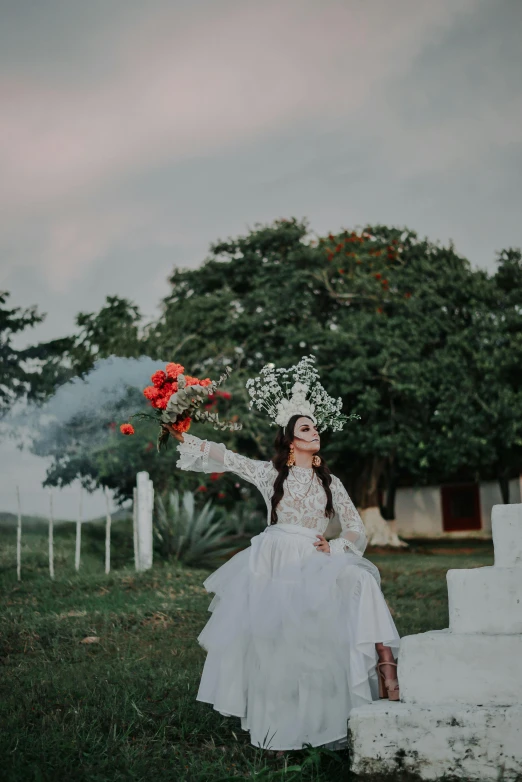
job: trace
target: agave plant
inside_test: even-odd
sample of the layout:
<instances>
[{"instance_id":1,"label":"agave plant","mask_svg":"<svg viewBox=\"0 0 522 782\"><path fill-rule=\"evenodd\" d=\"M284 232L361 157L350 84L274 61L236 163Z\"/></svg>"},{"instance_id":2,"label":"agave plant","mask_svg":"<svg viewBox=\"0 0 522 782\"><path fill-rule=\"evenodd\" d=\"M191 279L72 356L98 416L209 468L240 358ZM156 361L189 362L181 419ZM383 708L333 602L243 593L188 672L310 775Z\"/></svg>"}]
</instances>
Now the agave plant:
<instances>
[{"instance_id":1,"label":"agave plant","mask_svg":"<svg viewBox=\"0 0 522 782\"><path fill-rule=\"evenodd\" d=\"M163 556L177 560L188 566L214 568L222 564L227 556L238 549L238 541L230 541L231 528L221 519L217 518L216 509L209 500L200 510L196 506L194 495L186 490L181 496L178 490L162 495L157 494L155 502L154 531Z\"/></svg>"}]
</instances>

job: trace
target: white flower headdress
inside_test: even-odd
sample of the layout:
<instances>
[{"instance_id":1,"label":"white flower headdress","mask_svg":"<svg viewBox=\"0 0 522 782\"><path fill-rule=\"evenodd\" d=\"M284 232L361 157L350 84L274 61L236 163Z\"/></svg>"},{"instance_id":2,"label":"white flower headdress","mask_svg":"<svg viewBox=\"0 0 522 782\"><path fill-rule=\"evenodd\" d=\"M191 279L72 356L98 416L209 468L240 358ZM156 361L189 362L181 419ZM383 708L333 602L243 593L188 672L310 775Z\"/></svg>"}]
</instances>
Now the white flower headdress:
<instances>
[{"instance_id":1,"label":"white flower headdress","mask_svg":"<svg viewBox=\"0 0 522 782\"><path fill-rule=\"evenodd\" d=\"M339 432L348 420L361 417L355 414L348 416L341 413L342 401L340 397L336 400L329 395L319 381L319 374L315 366L315 356L304 356L296 365L286 368L277 368L272 364L267 364L262 368L259 376L247 381L246 386L251 397L250 408L254 407L267 413L275 425L285 427L293 415L309 416L321 432L328 428Z\"/></svg>"}]
</instances>

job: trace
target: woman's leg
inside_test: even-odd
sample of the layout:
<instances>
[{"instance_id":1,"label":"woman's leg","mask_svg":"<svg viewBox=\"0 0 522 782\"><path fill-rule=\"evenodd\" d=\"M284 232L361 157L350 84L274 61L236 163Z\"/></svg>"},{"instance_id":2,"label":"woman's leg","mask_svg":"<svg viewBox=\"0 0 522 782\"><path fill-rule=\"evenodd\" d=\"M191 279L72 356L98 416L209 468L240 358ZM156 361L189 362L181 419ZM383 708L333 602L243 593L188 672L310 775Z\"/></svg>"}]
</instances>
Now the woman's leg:
<instances>
[{"instance_id":1,"label":"woman's leg","mask_svg":"<svg viewBox=\"0 0 522 782\"><path fill-rule=\"evenodd\" d=\"M379 662L387 663L388 662L392 663L395 662L391 648L381 643L376 643L375 645L379 658ZM397 679L397 668L393 665L383 665L379 667L383 672L386 679Z\"/></svg>"}]
</instances>

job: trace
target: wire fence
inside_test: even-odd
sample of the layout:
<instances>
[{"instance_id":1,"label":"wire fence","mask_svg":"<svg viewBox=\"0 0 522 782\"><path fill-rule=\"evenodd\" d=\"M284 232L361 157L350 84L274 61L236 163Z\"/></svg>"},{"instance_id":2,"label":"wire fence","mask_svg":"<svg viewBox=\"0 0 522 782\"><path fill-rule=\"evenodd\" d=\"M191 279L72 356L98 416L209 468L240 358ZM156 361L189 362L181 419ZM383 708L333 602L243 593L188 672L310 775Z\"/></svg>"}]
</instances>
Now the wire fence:
<instances>
[{"instance_id":1,"label":"wire fence","mask_svg":"<svg viewBox=\"0 0 522 782\"><path fill-rule=\"evenodd\" d=\"M36 525L46 525L48 538L48 569L50 578L55 579L54 535L56 525L75 524L75 548L74 565L76 572L80 570L81 563L82 529L86 524L100 523L104 515L105 531L105 573L109 574L111 567L111 532L115 508L111 493L106 487L103 491L104 505L104 513L88 519L84 518L86 492L81 486L75 490L77 508L76 519L71 519L71 512L66 513L67 518L57 518L56 512L63 498L63 490L53 489L34 491L25 490L18 485L14 489L13 496L8 496L4 491L0 500L5 499L7 507L11 507L12 511L2 511L1 518L4 526L11 527L16 524L16 568L18 581L22 580L22 538L25 528L32 528ZM136 489L132 506L134 558L135 567L139 570L139 543ZM37 507L38 513L24 513L24 498L31 495L27 503L34 511ZM62 509L66 506L70 512L72 493L69 489L66 503L62 502Z\"/></svg>"}]
</instances>

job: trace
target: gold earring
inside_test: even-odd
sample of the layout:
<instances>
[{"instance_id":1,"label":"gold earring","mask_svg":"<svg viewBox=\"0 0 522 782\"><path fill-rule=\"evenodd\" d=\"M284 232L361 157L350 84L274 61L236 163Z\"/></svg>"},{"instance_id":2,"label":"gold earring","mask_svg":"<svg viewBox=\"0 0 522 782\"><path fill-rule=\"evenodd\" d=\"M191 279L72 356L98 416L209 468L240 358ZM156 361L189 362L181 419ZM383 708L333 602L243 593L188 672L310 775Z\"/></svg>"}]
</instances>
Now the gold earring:
<instances>
[{"instance_id":1,"label":"gold earring","mask_svg":"<svg viewBox=\"0 0 522 782\"><path fill-rule=\"evenodd\" d=\"M288 467L290 467L294 466L295 462L295 458L294 449L292 445L290 445L288 458L286 463Z\"/></svg>"},{"instance_id":2,"label":"gold earring","mask_svg":"<svg viewBox=\"0 0 522 782\"><path fill-rule=\"evenodd\" d=\"M312 461L312 465L315 467L319 467L321 464L321 458L318 454L314 455Z\"/></svg>"}]
</instances>

